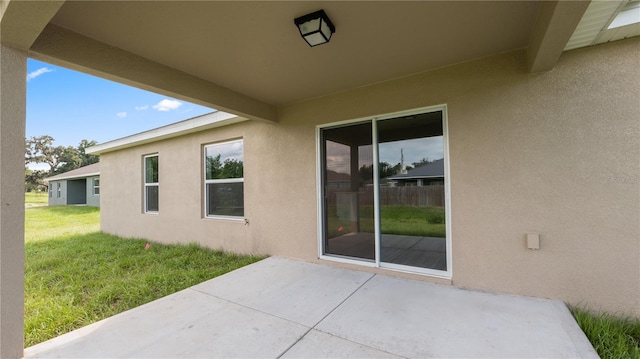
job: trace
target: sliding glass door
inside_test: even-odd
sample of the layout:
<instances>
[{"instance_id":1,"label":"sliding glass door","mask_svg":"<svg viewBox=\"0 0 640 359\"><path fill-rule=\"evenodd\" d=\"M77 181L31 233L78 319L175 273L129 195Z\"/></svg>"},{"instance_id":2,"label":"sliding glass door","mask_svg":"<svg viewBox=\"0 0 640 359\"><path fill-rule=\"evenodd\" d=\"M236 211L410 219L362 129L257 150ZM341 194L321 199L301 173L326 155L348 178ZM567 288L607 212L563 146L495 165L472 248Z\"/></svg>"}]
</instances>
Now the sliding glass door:
<instances>
[{"instance_id":1,"label":"sliding glass door","mask_svg":"<svg viewBox=\"0 0 640 359\"><path fill-rule=\"evenodd\" d=\"M410 113L320 129L322 198L322 217L321 252L323 256L371 262L378 266L424 272L450 272L450 244L447 238L447 198L445 188L447 181L445 122L445 108L428 111Z\"/></svg>"},{"instance_id":2,"label":"sliding glass door","mask_svg":"<svg viewBox=\"0 0 640 359\"><path fill-rule=\"evenodd\" d=\"M380 173L379 187L380 229L380 262L446 271L446 236L444 190L445 179L442 116L442 112L432 112L378 121L378 146Z\"/></svg>"},{"instance_id":3,"label":"sliding glass door","mask_svg":"<svg viewBox=\"0 0 640 359\"><path fill-rule=\"evenodd\" d=\"M374 201L372 188L373 184L373 160L372 127L370 122L329 129L322 131L324 202L324 236L323 247L326 254L370 260L375 260Z\"/></svg>"}]
</instances>

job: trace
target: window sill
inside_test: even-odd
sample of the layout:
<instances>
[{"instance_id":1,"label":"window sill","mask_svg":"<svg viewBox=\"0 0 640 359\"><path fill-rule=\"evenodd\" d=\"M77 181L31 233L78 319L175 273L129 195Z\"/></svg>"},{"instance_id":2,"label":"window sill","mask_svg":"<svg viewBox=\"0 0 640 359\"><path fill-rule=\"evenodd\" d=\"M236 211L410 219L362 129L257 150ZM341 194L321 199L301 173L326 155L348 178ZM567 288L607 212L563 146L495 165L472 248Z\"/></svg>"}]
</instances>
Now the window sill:
<instances>
[{"instance_id":1,"label":"window sill","mask_svg":"<svg viewBox=\"0 0 640 359\"><path fill-rule=\"evenodd\" d=\"M238 222L249 223L248 222L247 218L243 217L222 216L206 216L202 219L211 220L222 220Z\"/></svg>"}]
</instances>

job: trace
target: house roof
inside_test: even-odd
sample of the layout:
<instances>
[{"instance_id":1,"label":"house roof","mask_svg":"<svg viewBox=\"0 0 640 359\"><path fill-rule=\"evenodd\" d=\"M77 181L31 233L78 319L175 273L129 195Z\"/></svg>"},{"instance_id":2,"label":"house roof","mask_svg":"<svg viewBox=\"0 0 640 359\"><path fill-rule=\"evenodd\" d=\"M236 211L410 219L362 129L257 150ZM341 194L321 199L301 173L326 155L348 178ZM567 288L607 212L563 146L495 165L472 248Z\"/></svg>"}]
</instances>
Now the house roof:
<instances>
[{"instance_id":1,"label":"house roof","mask_svg":"<svg viewBox=\"0 0 640 359\"><path fill-rule=\"evenodd\" d=\"M242 117L219 111L211 113L196 117L139 133L93 146L86 149L86 153L91 154L100 154L110 152L161 140L175 137L204 130L223 126L248 120Z\"/></svg>"},{"instance_id":2,"label":"house roof","mask_svg":"<svg viewBox=\"0 0 640 359\"><path fill-rule=\"evenodd\" d=\"M428 164L411 169L406 174L396 175L387 178L393 180L411 179L428 178L433 178L444 177L444 159L439 159L441 160L436 160Z\"/></svg>"},{"instance_id":3,"label":"house roof","mask_svg":"<svg viewBox=\"0 0 640 359\"><path fill-rule=\"evenodd\" d=\"M607 12L600 20L599 2L577 1L292 1L17 1L3 2L1 22L2 44L28 52L33 58L248 118L270 122L278 122L281 108L304 101L505 52L524 49L523 68L533 72L547 71L554 67L570 40L587 39L573 44L572 48L640 34L634 24L611 30L607 27L629 1L606 1ZM301 39L293 19L323 8L337 29L328 44L311 48ZM587 33L577 32L579 26L595 29Z\"/></svg>"},{"instance_id":4,"label":"house roof","mask_svg":"<svg viewBox=\"0 0 640 359\"><path fill-rule=\"evenodd\" d=\"M351 175L346 173L338 172L331 170L327 170L326 172L327 182L333 183L338 182L350 182L351 180Z\"/></svg>"},{"instance_id":5,"label":"house roof","mask_svg":"<svg viewBox=\"0 0 640 359\"><path fill-rule=\"evenodd\" d=\"M100 162L85 166L63 173L47 178L43 181L47 182L60 180L64 180L80 178L100 175Z\"/></svg>"}]
</instances>

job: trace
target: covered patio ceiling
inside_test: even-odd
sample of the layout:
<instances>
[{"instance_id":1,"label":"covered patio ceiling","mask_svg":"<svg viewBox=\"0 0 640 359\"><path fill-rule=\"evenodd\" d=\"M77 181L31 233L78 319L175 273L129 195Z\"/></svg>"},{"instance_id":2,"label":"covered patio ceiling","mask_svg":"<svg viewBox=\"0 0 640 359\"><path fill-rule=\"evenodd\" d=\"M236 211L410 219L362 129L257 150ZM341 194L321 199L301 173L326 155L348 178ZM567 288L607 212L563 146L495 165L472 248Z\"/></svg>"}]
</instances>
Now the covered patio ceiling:
<instances>
[{"instance_id":1,"label":"covered patio ceiling","mask_svg":"<svg viewBox=\"0 0 640 359\"><path fill-rule=\"evenodd\" d=\"M278 108L294 103L462 62L518 49L527 49L528 55L522 71L538 72L549 70L554 66L589 6L589 1L561 1L377 2L359 1L347 2L293 1L271 2L237 1L11 1L2 3L2 43L27 51L30 57L253 119L278 122ZM323 8L336 26L336 33L328 44L311 48L300 37L292 19ZM606 17L610 20L626 1L620 2Z\"/></svg>"}]
</instances>

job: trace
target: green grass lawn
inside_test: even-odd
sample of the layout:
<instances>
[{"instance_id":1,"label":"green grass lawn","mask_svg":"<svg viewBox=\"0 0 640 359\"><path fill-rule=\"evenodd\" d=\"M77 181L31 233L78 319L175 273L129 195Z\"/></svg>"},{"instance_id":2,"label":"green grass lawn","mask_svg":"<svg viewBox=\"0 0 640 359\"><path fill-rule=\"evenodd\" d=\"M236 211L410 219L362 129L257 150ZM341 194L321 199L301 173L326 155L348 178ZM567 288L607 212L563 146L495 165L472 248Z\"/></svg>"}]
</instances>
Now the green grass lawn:
<instances>
[{"instance_id":1,"label":"green grass lawn","mask_svg":"<svg viewBox=\"0 0 640 359\"><path fill-rule=\"evenodd\" d=\"M446 238L445 210L442 207L421 207L399 206L382 206L380 211L381 219L381 233L386 234L437 237ZM333 238L342 234L338 227L349 228L350 224L349 220L339 219L335 206L329 208L328 227L328 234L329 238ZM372 206L361 206L359 214L360 218L360 231L374 233L374 215Z\"/></svg>"},{"instance_id":2,"label":"green grass lawn","mask_svg":"<svg viewBox=\"0 0 640 359\"><path fill-rule=\"evenodd\" d=\"M571 311L582 330L583 330L600 357L604 359L633 358L640 358L640 319L631 319L619 317L604 313L597 314L593 314L581 308L571 307Z\"/></svg>"},{"instance_id":3,"label":"green grass lawn","mask_svg":"<svg viewBox=\"0 0 640 359\"><path fill-rule=\"evenodd\" d=\"M167 295L262 259L262 257L241 256L203 248L196 245L165 245L151 243L149 249L144 249L147 241L142 239L125 239L99 232L99 209L90 207L60 206L31 208L26 208L25 279L25 346L30 346Z\"/></svg>"},{"instance_id":4,"label":"green grass lawn","mask_svg":"<svg viewBox=\"0 0 640 359\"><path fill-rule=\"evenodd\" d=\"M48 196L47 192L39 192L41 193L33 192L26 192L25 195L25 204L30 205L28 204L35 205L48 204Z\"/></svg>"},{"instance_id":5,"label":"green grass lawn","mask_svg":"<svg viewBox=\"0 0 640 359\"><path fill-rule=\"evenodd\" d=\"M436 207L418 207L396 206L381 206L381 232L387 234L392 234L418 236L439 237L446 238L445 212L444 208Z\"/></svg>"},{"instance_id":6,"label":"green grass lawn","mask_svg":"<svg viewBox=\"0 0 640 359\"><path fill-rule=\"evenodd\" d=\"M25 240L27 244L31 242L91 233L100 231L100 212L99 208L87 206L47 206L43 207L25 208Z\"/></svg>"}]
</instances>

